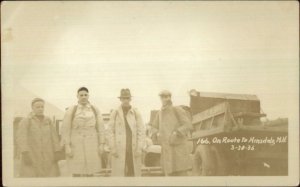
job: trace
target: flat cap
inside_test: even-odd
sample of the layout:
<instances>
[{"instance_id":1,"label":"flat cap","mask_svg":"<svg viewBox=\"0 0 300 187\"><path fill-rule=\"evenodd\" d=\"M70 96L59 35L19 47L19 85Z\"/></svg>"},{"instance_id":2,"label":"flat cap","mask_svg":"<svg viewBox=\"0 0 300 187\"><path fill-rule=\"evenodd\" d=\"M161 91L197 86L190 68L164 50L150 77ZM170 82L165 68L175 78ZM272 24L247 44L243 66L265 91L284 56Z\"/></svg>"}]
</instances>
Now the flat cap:
<instances>
[{"instance_id":1,"label":"flat cap","mask_svg":"<svg viewBox=\"0 0 300 187\"><path fill-rule=\"evenodd\" d=\"M43 99L39 98L34 98L31 103L31 105L32 105L37 102L45 102Z\"/></svg>"},{"instance_id":2,"label":"flat cap","mask_svg":"<svg viewBox=\"0 0 300 187\"><path fill-rule=\"evenodd\" d=\"M172 95L170 91L166 90L162 90L159 94L159 96L171 96Z\"/></svg>"}]
</instances>

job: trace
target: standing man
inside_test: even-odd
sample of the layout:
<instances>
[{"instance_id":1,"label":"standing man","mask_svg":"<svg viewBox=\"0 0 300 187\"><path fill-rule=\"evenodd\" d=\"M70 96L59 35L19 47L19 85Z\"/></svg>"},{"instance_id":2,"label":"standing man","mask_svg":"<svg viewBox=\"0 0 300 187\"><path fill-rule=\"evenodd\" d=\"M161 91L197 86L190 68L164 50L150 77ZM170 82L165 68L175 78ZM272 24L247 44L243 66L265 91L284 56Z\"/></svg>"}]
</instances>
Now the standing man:
<instances>
[{"instance_id":1,"label":"standing man","mask_svg":"<svg viewBox=\"0 0 300 187\"><path fill-rule=\"evenodd\" d=\"M162 148L162 153L161 157L164 171L167 176L187 176L187 170L191 168L187 138L187 134L192 125L190 120L187 116L185 111L180 107L173 107L171 99L171 92L164 90L159 94L162 104L162 108L158 113L152 125L154 129L154 131L158 132L158 138L161 144Z\"/></svg>"},{"instance_id":2,"label":"standing man","mask_svg":"<svg viewBox=\"0 0 300 187\"><path fill-rule=\"evenodd\" d=\"M40 98L34 98L31 104L32 111L29 115L20 122L17 132L16 142L21 153L20 177L55 177L59 176L59 171L58 167L57 162L61 157L61 148L59 144L59 140L58 135L50 118L44 115L44 100Z\"/></svg>"},{"instance_id":3,"label":"standing man","mask_svg":"<svg viewBox=\"0 0 300 187\"><path fill-rule=\"evenodd\" d=\"M104 125L100 111L94 106L90 104L89 99L89 90L85 87L80 87L77 92L78 104L67 109L63 122L62 142L65 146L65 150L68 164L70 172L73 176L83 176L88 177L101 170L101 155L103 151L104 142Z\"/></svg>"},{"instance_id":4,"label":"standing man","mask_svg":"<svg viewBox=\"0 0 300 187\"><path fill-rule=\"evenodd\" d=\"M141 114L134 108L130 105L131 99L131 94L129 89L122 89L120 97L121 105L120 107L112 112L110 117L109 128L109 144L111 148L111 152L112 156L111 160L112 162L112 176L141 176L141 161L142 149L144 145L145 133L144 124L142 120Z\"/></svg>"}]
</instances>

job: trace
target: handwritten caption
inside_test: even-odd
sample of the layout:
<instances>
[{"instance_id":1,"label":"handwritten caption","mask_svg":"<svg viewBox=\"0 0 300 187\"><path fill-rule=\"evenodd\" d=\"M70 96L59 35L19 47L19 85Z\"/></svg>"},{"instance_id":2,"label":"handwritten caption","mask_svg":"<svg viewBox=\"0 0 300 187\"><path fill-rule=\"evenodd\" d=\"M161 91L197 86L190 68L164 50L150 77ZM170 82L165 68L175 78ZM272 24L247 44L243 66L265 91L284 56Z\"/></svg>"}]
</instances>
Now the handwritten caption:
<instances>
[{"instance_id":1,"label":"handwritten caption","mask_svg":"<svg viewBox=\"0 0 300 187\"><path fill-rule=\"evenodd\" d=\"M205 138L199 138L197 142L197 144L207 145L214 144L222 145L223 144L230 145L230 150L247 150L251 151L255 150L255 146L258 145L268 145L273 146L276 144L280 144L287 143L288 139L288 137L287 136L269 137L253 137L255 136L249 137L226 137L227 136L220 138L221 137Z\"/></svg>"}]
</instances>

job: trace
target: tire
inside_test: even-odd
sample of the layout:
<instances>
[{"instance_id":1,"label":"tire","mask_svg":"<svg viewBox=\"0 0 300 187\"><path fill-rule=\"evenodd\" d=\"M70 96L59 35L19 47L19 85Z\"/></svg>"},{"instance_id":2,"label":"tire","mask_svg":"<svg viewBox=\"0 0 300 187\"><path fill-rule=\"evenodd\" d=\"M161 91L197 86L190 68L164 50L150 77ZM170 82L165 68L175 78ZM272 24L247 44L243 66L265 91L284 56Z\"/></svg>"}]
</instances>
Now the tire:
<instances>
[{"instance_id":1,"label":"tire","mask_svg":"<svg viewBox=\"0 0 300 187\"><path fill-rule=\"evenodd\" d=\"M148 153L145 156L145 166L148 167L157 167L161 165L160 162L160 158L161 154L157 153L150 153L152 152Z\"/></svg>"},{"instance_id":2,"label":"tire","mask_svg":"<svg viewBox=\"0 0 300 187\"><path fill-rule=\"evenodd\" d=\"M195 176L220 176L225 175L225 169L226 171L225 163L226 163L224 158L220 153L216 147L209 145L198 145L195 151L193 159L193 167L192 174Z\"/></svg>"},{"instance_id":3,"label":"tire","mask_svg":"<svg viewBox=\"0 0 300 187\"><path fill-rule=\"evenodd\" d=\"M222 151L217 148L218 147L212 146L211 147L212 154L215 160L214 159L215 167L215 175L219 176L223 176L226 175L226 163L227 163L225 158L222 153Z\"/></svg>"}]
</instances>

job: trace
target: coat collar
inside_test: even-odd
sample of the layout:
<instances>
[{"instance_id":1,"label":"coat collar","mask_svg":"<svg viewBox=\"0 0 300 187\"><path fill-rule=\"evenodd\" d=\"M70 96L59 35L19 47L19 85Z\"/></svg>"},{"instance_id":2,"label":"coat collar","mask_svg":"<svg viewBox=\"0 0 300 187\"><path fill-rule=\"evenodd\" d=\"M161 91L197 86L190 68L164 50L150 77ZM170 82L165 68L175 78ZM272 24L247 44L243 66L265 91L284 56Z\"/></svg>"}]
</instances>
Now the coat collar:
<instances>
[{"instance_id":1,"label":"coat collar","mask_svg":"<svg viewBox=\"0 0 300 187\"><path fill-rule=\"evenodd\" d=\"M40 118L38 118L34 112L30 112L28 116L29 120L30 119L38 120L41 121L39 120L44 121L46 120L46 116L44 114L42 120Z\"/></svg>"},{"instance_id":2,"label":"coat collar","mask_svg":"<svg viewBox=\"0 0 300 187\"><path fill-rule=\"evenodd\" d=\"M30 118L37 118L36 114L34 112L30 112L28 116ZM44 114L43 117L45 117Z\"/></svg>"},{"instance_id":3,"label":"coat collar","mask_svg":"<svg viewBox=\"0 0 300 187\"><path fill-rule=\"evenodd\" d=\"M118 108L118 112L123 114L123 111L122 106L121 104ZM134 113L134 110L132 106L131 107L128 112L128 113L131 112L129 113Z\"/></svg>"},{"instance_id":4,"label":"coat collar","mask_svg":"<svg viewBox=\"0 0 300 187\"><path fill-rule=\"evenodd\" d=\"M78 102L78 107L79 109L86 108L91 108L91 104L89 103L85 105L83 105L79 103Z\"/></svg>"},{"instance_id":5,"label":"coat collar","mask_svg":"<svg viewBox=\"0 0 300 187\"><path fill-rule=\"evenodd\" d=\"M161 109L164 110L165 110L173 106L171 102L170 104L164 106L163 105Z\"/></svg>"}]
</instances>

